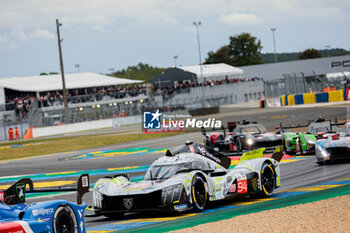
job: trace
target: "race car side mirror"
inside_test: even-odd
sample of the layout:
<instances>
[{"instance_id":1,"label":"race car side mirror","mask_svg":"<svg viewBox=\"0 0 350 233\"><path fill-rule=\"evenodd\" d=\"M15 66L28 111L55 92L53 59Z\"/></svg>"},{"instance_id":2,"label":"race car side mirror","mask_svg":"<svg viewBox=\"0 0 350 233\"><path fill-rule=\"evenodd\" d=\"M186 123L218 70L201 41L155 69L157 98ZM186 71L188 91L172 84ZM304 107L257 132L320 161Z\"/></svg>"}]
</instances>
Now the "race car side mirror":
<instances>
[{"instance_id":1,"label":"race car side mirror","mask_svg":"<svg viewBox=\"0 0 350 233\"><path fill-rule=\"evenodd\" d=\"M201 130L202 135L206 136L206 132L204 127L202 127Z\"/></svg>"},{"instance_id":2,"label":"race car side mirror","mask_svg":"<svg viewBox=\"0 0 350 233\"><path fill-rule=\"evenodd\" d=\"M165 155L168 157L172 157L173 155L173 153L169 150L167 150Z\"/></svg>"}]
</instances>

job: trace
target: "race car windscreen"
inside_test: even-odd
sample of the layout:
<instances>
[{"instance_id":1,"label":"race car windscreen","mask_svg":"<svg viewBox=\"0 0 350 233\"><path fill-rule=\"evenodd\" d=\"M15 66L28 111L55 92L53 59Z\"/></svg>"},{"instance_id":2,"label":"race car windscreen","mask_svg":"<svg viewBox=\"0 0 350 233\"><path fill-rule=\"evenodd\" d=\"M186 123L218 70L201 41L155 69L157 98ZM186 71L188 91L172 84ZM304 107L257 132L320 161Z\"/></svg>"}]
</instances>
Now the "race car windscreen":
<instances>
[{"instance_id":1,"label":"race car windscreen","mask_svg":"<svg viewBox=\"0 0 350 233\"><path fill-rule=\"evenodd\" d=\"M322 133L326 132L326 133L330 131L330 126L329 122L324 122L322 123L311 123L308 127L308 132L314 134Z\"/></svg>"},{"instance_id":2,"label":"race car windscreen","mask_svg":"<svg viewBox=\"0 0 350 233\"><path fill-rule=\"evenodd\" d=\"M350 126L346 125L345 127L344 125L342 132L344 132L345 137L346 136L350 136Z\"/></svg>"},{"instance_id":3,"label":"race car windscreen","mask_svg":"<svg viewBox=\"0 0 350 233\"><path fill-rule=\"evenodd\" d=\"M194 161L183 163L169 164L153 165L148 169L146 174L145 176L145 180L161 180L168 179L172 177L181 171L197 170L201 170L210 169L210 164L203 162L205 161L198 160L194 160Z\"/></svg>"},{"instance_id":4,"label":"race car windscreen","mask_svg":"<svg viewBox=\"0 0 350 233\"><path fill-rule=\"evenodd\" d=\"M267 129L264 126L260 125L255 125L253 126L249 126L241 128L241 133L250 134L258 134L267 133Z\"/></svg>"}]
</instances>

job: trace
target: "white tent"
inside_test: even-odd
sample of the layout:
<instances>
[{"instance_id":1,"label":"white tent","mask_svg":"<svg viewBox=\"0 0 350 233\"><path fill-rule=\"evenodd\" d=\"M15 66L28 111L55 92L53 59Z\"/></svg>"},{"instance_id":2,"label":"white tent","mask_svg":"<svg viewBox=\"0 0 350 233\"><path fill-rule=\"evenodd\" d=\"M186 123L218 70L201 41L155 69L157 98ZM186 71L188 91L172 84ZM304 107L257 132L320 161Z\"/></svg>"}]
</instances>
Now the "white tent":
<instances>
[{"instance_id":1,"label":"white tent","mask_svg":"<svg viewBox=\"0 0 350 233\"><path fill-rule=\"evenodd\" d=\"M343 72L330 73L326 74L326 78L330 80L338 80L349 79L350 77L350 72L345 71Z\"/></svg>"},{"instance_id":2,"label":"white tent","mask_svg":"<svg viewBox=\"0 0 350 233\"><path fill-rule=\"evenodd\" d=\"M177 68L196 74L198 82L202 82L203 79L208 81L215 80L222 80L226 78L243 78L243 70L226 64L224 63L221 63L217 64L212 64L189 66L183 66L177 67ZM201 69L202 67L202 71L201 73Z\"/></svg>"},{"instance_id":3,"label":"white tent","mask_svg":"<svg viewBox=\"0 0 350 233\"><path fill-rule=\"evenodd\" d=\"M62 83L61 74L55 75L46 75L23 77L0 78L0 87L19 91L28 92L42 92L47 91L62 90ZM93 73L89 73L80 73L66 74L65 77L66 89L76 89L96 87L109 86L128 84L142 83L144 81L137 80L133 80L120 78L116 78L104 75Z\"/></svg>"},{"instance_id":4,"label":"white tent","mask_svg":"<svg viewBox=\"0 0 350 233\"><path fill-rule=\"evenodd\" d=\"M50 91L62 90L62 79L60 74L55 75L45 75L22 77L0 78L0 111L2 107L1 105L5 104L5 93L4 88L23 92L33 92L37 93L41 92ZM100 74L92 73L84 72L86 73L80 73L66 74L65 77L66 89L77 89L97 87L110 86L120 85L125 84L132 84L141 83L144 81L138 80L133 80L120 78L116 78Z\"/></svg>"}]
</instances>

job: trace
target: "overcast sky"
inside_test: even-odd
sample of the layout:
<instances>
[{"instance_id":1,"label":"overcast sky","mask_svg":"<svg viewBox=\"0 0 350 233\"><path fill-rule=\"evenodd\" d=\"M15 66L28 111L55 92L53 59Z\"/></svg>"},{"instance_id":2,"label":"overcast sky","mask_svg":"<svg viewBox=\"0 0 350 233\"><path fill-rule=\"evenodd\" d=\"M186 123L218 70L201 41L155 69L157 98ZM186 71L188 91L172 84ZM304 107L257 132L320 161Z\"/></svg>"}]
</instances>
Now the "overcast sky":
<instances>
[{"instance_id":1,"label":"overcast sky","mask_svg":"<svg viewBox=\"0 0 350 233\"><path fill-rule=\"evenodd\" d=\"M202 60L206 59L208 51L215 50L229 41L229 36L244 32L248 32L262 40L263 52L273 52L272 27L276 28L276 44L277 52L289 52L302 51L308 48L324 49L326 45L336 48L350 49L350 13L350 0L185 0L0 0L0 77L8 77L37 75L42 72L59 71L59 64L55 21L57 17L62 22L61 33L65 72L70 73L76 72L75 64L79 64L81 72L109 73L110 68L118 70L141 62L160 67L169 67L174 65L174 55L178 56L177 65L191 65L198 64L198 52L194 21L201 21L203 25L199 26Z\"/></svg>"}]
</instances>

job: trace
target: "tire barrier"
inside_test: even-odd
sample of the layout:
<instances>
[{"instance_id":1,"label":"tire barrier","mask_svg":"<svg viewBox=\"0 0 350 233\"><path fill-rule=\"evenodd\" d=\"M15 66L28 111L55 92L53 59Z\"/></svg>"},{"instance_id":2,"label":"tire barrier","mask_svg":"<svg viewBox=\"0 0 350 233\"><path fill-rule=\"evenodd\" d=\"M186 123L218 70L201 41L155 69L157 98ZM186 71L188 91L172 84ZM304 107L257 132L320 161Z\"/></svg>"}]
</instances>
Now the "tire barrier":
<instances>
[{"instance_id":1,"label":"tire barrier","mask_svg":"<svg viewBox=\"0 0 350 233\"><path fill-rule=\"evenodd\" d=\"M298 94L284 95L280 96L280 100L281 106L287 106L305 104L319 103L330 102L335 102L347 100L350 100L350 89L346 89L345 91L343 90L338 90L320 93L310 93Z\"/></svg>"}]
</instances>

